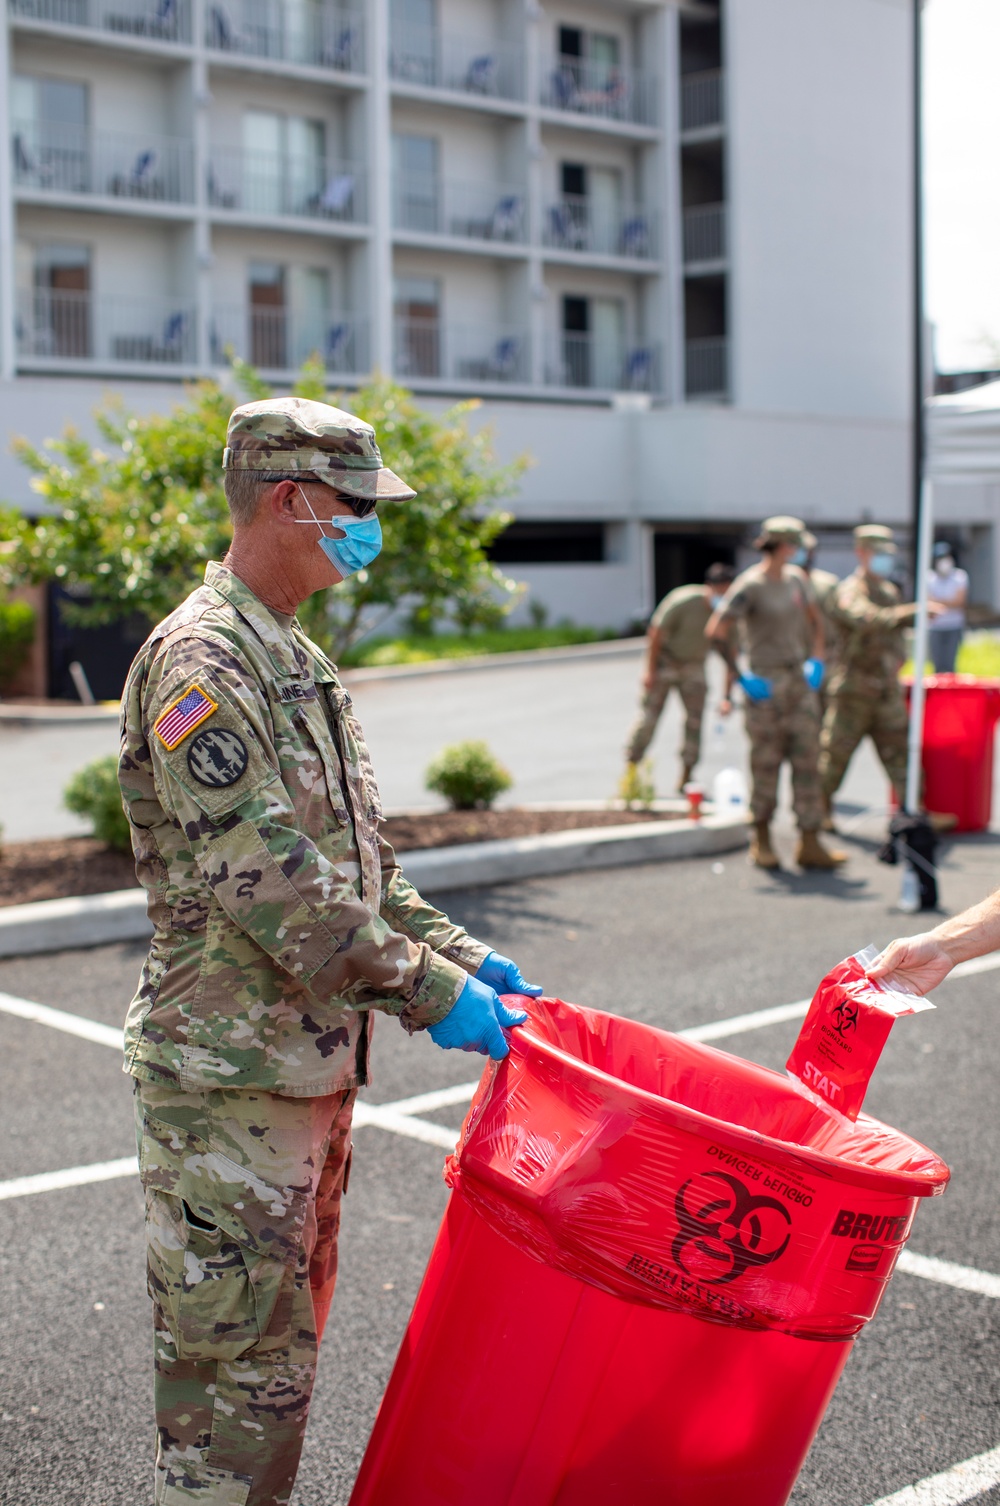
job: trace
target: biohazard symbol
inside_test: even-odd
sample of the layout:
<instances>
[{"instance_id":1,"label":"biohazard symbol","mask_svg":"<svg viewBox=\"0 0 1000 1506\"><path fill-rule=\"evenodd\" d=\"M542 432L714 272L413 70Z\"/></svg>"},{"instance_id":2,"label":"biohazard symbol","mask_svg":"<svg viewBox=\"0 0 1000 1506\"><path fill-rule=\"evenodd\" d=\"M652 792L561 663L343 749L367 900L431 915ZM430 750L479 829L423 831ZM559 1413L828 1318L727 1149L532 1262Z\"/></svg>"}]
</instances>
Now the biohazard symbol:
<instances>
[{"instance_id":1,"label":"biohazard symbol","mask_svg":"<svg viewBox=\"0 0 1000 1506\"><path fill-rule=\"evenodd\" d=\"M719 1172L705 1172L689 1178L675 1196L675 1209L678 1225L671 1252L673 1261L690 1276L702 1282L721 1286L736 1280L750 1267L764 1266L778 1260L789 1243L791 1218L785 1206L774 1198L752 1195L746 1186L734 1176Z\"/></svg>"},{"instance_id":2,"label":"biohazard symbol","mask_svg":"<svg viewBox=\"0 0 1000 1506\"><path fill-rule=\"evenodd\" d=\"M841 1001L834 1008L832 1012L835 1020L834 1029L842 1038L857 1028L858 1007Z\"/></svg>"}]
</instances>

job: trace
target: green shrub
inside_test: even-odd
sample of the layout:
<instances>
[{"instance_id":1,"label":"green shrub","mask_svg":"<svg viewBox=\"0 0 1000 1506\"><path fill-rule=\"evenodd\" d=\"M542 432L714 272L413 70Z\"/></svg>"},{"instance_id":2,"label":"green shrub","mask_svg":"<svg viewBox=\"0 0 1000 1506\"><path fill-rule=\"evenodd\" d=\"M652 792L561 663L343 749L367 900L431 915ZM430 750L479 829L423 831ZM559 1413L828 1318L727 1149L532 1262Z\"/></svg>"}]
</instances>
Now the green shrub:
<instances>
[{"instance_id":1,"label":"green shrub","mask_svg":"<svg viewBox=\"0 0 1000 1506\"><path fill-rule=\"evenodd\" d=\"M9 600L0 602L0 690L5 690L25 661L34 640L36 615L31 605L25 601Z\"/></svg>"},{"instance_id":2,"label":"green shrub","mask_svg":"<svg viewBox=\"0 0 1000 1506\"><path fill-rule=\"evenodd\" d=\"M427 789L445 797L453 808L461 810L489 808L498 795L511 787L513 782L510 773L494 756L484 741L467 741L445 747L427 769L425 781Z\"/></svg>"},{"instance_id":3,"label":"green shrub","mask_svg":"<svg viewBox=\"0 0 1000 1506\"><path fill-rule=\"evenodd\" d=\"M128 851L131 846L129 826L123 809L117 771L119 762L115 755L109 755L95 760L77 772L65 788L63 799L68 810L91 821L95 837L115 850Z\"/></svg>"}]
</instances>

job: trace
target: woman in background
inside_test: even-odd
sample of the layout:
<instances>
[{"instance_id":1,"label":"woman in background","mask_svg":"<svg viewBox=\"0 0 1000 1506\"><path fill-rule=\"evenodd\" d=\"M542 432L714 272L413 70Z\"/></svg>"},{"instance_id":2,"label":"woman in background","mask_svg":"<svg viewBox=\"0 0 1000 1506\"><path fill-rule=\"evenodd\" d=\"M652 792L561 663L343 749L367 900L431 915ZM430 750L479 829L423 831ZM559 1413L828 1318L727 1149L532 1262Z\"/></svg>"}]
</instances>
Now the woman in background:
<instances>
[{"instance_id":1,"label":"woman in background","mask_svg":"<svg viewBox=\"0 0 1000 1506\"><path fill-rule=\"evenodd\" d=\"M929 650L936 674L954 672L956 658L964 633L966 623L965 610L969 581L967 573L956 565L951 544L939 542L934 545L933 562L928 589L929 599L940 604L944 610L929 625Z\"/></svg>"}]
</instances>

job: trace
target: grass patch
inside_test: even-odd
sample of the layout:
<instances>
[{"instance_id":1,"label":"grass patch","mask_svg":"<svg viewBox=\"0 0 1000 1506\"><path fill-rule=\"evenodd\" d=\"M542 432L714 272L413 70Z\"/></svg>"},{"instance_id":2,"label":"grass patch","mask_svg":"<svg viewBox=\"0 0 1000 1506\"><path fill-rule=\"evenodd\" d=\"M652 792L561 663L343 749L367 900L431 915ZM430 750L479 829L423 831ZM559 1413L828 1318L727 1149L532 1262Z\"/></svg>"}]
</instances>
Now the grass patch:
<instances>
[{"instance_id":1,"label":"grass patch","mask_svg":"<svg viewBox=\"0 0 1000 1506\"><path fill-rule=\"evenodd\" d=\"M547 649L614 639L618 636L613 629L599 629L566 624L549 627L508 628L465 635L450 634L405 636L391 639L375 638L359 643L342 655L339 662L342 667L378 667L421 663L441 659L461 658Z\"/></svg>"},{"instance_id":2,"label":"grass patch","mask_svg":"<svg viewBox=\"0 0 1000 1506\"><path fill-rule=\"evenodd\" d=\"M977 632L967 635L960 646L956 661L956 672L984 678L1000 678L1000 635L983 632ZM913 673L913 659L908 659L901 672L907 676ZM933 665L928 659L925 672L928 676L934 673Z\"/></svg>"}]
</instances>

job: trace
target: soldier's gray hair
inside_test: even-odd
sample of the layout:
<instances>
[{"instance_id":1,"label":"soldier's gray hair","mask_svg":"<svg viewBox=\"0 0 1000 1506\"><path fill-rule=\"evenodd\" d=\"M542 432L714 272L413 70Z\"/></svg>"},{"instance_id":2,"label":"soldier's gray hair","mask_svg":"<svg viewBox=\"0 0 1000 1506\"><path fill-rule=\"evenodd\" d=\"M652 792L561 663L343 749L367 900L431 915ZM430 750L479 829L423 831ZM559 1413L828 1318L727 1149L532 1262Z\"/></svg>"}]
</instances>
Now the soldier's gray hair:
<instances>
[{"instance_id":1,"label":"soldier's gray hair","mask_svg":"<svg viewBox=\"0 0 1000 1506\"><path fill-rule=\"evenodd\" d=\"M247 526L255 519L262 493L281 480L299 481L316 479L309 473L279 473L249 469L233 469L227 468L224 473L223 484L231 518L235 526Z\"/></svg>"}]
</instances>

